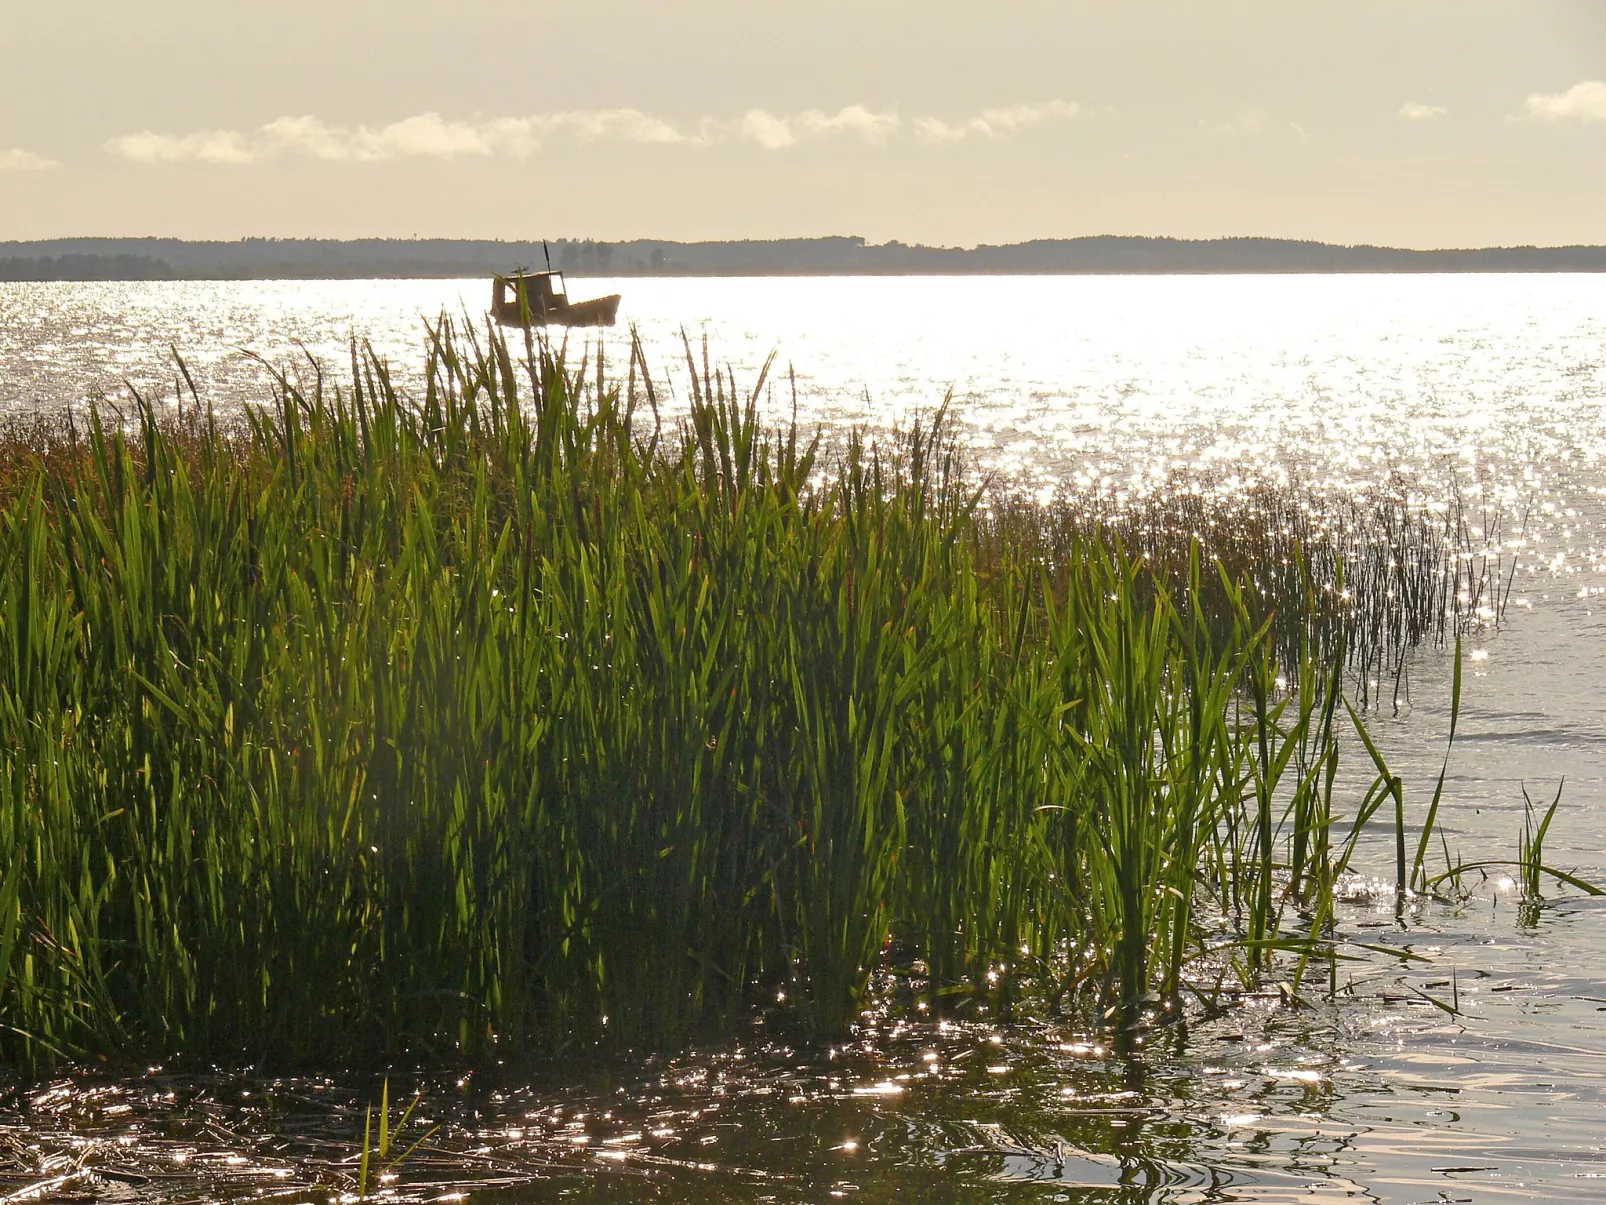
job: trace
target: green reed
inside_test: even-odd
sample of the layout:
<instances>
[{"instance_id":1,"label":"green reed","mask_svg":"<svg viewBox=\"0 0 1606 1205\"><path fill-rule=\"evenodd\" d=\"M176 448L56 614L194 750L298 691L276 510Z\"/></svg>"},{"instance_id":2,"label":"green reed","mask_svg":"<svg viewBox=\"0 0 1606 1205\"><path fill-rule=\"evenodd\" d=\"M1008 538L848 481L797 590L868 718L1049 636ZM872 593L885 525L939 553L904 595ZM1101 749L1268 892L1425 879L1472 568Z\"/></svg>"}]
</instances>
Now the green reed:
<instances>
[{"instance_id":1,"label":"green reed","mask_svg":"<svg viewBox=\"0 0 1606 1205\"><path fill-rule=\"evenodd\" d=\"M1345 663L1356 700L1363 707L1402 702L1409 655L1426 641L1447 647L1458 635L1477 627L1498 626L1504 614L1517 562L1505 548L1507 513L1486 507L1475 517L1458 490L1440 507L1415 498L1400 482L1356 494L1326 495L1311 489L1259 485L1227 491L1219 482L1179 478L1143 498L1122 499L1091 492L1063 492L1046 506L1005 496L994 501L982 539L991 548L1028 542L1056 557L1079 539L1116 539L1172 590L1186 590L1191 559L1200 545L1226 570L1223 580L1243 586L1264 604L1279 661L1293 667L1310 650L1325 664ZM1230 615L1230 606L1214 578L1202 582L1212 614Z\"/></svg>"},{"instance_id":2,"label":"green reed","mask_svg":"<svg viewBox=\"0 0 1606 1205\"><path fill-rule=\"evenodd\" d=\"M816 441L759 423L758 397L689 353L690 413L678 427L657 422L658 390L636 348L623 381L526 338L525 350L444 324L430 332L422 394L408 397L373 355L356 353L342 385L279 376L272 402L222 426L196 400L175 418L138 398L128 423L89 420L7 444L0 507L0 1052L24 1064L87 1056L290 1062L490 1058L590 1044L659 1045L738 1026L781 998L778 1021L841 1033L866 1003L877 969L904 958L927 1007L1011 1009L1027 993L1123 1028L1177 1014L1197 972L1257 982L1285 955L1321 956L1332 905L1341 671L1366 629L1333 623L1310 563L1344 574L1330 540L1292 541L1269 582L1195 538L1163 562L1128 530L983 503L942 413L879 445L856 435L825 464ZM1420 606L1391 639L1421 639L1438 599Z\"/></svg>"}]
</instances>

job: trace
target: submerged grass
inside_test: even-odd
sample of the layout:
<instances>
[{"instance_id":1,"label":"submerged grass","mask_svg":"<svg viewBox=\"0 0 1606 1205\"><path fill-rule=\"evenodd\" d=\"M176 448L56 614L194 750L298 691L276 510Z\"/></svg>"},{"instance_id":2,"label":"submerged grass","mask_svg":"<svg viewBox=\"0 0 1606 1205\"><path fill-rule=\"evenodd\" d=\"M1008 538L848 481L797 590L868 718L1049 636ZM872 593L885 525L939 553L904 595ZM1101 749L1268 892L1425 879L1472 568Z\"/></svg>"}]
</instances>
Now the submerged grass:
<instances>
[{"instance_id":1,"label":"submerged grass","mask_svg":"<svg viewBox=\"0 0 1606 1205\"><path fill-rule=\"evenodd\" d=\"M356 354L345 387L279 378L275 401L225 428L197 403L176 421L141 402L128 423L87 422L7 444L0 481L0 1053L22 1064L88 1056L287 1062L489 1058L596 1043L659 1045L745 1024L758 1008L822 1034L852 1025L878 966L913 975L924 1008L1012 1008L1026 991L1121 1030L1176 1014L1200 960L1246 984L1327 949L1335 877L1354 847L1333 840L1343 674L1372 630L1331 616L1349 564L1323 542L1279 538L1278 576L1257 581L1247 544L1216 554L1198 539L1145 546L1141 532L982 500L939 413L882 447L855 436L824 466L816 442L759 424L757 397L691 357L691 412L677 428L637 420L658 395L638 354L622 383L531 343L522 354L443 325L431 332L423 397L403 397L375 357ZM1410 642L1431 633L1439 597L1395 600L1388 639ZM1380 803L1385 783L1350 817L1353 833Z\"/></svg>"}]
</instances>

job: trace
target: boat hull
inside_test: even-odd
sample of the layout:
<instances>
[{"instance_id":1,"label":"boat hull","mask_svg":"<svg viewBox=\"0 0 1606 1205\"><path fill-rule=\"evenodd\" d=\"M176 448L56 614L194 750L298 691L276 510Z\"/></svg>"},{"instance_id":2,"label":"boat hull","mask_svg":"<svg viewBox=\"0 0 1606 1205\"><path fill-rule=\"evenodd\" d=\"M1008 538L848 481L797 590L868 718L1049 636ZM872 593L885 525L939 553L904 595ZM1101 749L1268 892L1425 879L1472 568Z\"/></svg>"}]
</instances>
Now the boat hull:
<instances>
[{"instance_id":1,"label":"boat hull","mask_svg":"<svg viewBox=\"0 0 1606 1205\"><path fill-rule=\"evenodd\" d=\"M566 305L560 308L542 310L532 308L528 315L529 326L567 326L572 327L611 326L615 324L621 295L616 294ZM525 322L521 307L514 302L496 307L495 316L500 324L512 326L523 326Z\"/></svg>"}]
</instances>

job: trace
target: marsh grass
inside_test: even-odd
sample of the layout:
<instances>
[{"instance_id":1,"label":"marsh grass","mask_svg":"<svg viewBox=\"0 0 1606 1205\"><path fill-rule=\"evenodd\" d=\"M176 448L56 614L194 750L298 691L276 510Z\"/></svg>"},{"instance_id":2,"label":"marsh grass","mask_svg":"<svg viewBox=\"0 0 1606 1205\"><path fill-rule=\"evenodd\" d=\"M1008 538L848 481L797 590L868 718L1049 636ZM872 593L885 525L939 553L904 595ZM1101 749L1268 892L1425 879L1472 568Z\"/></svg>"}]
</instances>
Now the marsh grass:
<instances>
[{"instance_id":1,"label":"marsh grass","mask_svg":"<svg viewBox=\"0 0 1606 1205\"><path fill-rule=\"evenodd\" d=\"M1345 664L1350 694L1361 709L1407 702L1409 655L1425 643L1447 646L1469 631L1497 628L1503 619L1517 562L1507 545L1509 514L1497 506L1474 511L1455 488L1444 502L1428 503L1398 482L1352 494L1299 486L1257 485L1229 490L1218 480L1180 477L1136 500L1086 492L1063 492L1045 506L1004 495L984 515L982 540L1000 549L1028 544L1053 559L1078 540L1116 541L1173 592L1186 590L1194 552L1201 549L1223 569L1222 579L1239 586L1272 624L1269 636L1281 663L1294 666L1309 651L1325 664ZM1204 581L1210 613L1231 613L1213 577Z\"/></svg>"},{"instance_id":2,"label":"marsh grass","mask_svg":"<svg viewBox=\"0 0 1606 1205\"><path fill-rule=\"evenodd\" d=\"M416 1094L411 1102L392 1116L389 1098L389 1080L387 1076L383 1081L379 1107L377 1133L374 1124L374 1110L371 1104L365 1110L363 1136L358 1158L356 1197L360 1202L369 1199L371 1189L381 1184L425 1142L438 1131L439 1126L432 1126L403 1149L400 1144L401 1134L422 1100L422 1093Z\"/></svg>"},{"instance_id":3,"label":"marsh grass","mask_svg":"<svg viewBox=\"0 0 1606 1205\"><path fill-rule=\"evenodd\" d=\"M853 434L826 465L817 439L759 422L763 377L747 390L687 349L690 413L668 426L638 348L621 382L596 357L575 363L527 334L524 349L444 323L430 331L422 395L404 396L375 356L355 350L344 382L278 376L273 400L224 425L194 395L175 413L138 398L121 423L102 411L8 441L0 467L0 1052L24 1065L85 1056L287 1063L489 1059L593 1045L657 1046L771 1021L836 1034L858 1017L877 967L906 969L923 1009L1013 1010L1026 995L1125 1033L1178 1016L1198 971L1246 985L1330 954L1334 883L1388 782L1347 813L1351 837L1334 842L1345 667L1429 637L1446 613L1433 540L1406 532L1376 566L1274 511L1214 543L1197 511L1118 522L983 498L941 411L886 441Z\"/></svg>"}]
</instances>

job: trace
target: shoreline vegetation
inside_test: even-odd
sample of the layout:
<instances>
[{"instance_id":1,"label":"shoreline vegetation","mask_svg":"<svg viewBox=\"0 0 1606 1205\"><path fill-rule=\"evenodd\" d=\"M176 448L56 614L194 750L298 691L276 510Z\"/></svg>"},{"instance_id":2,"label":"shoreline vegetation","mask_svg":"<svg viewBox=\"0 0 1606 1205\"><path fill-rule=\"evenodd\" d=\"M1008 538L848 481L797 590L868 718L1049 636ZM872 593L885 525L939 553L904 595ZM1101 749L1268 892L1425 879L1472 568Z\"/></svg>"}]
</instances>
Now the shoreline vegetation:
<instances>
[{"instance_id":1,"label":"shoreline vegetation","mask_svg":"<svg viewBox=\"0 0 1606 1205\"><path fill-rule=\"evenodd\" d=\"M1385 766L1359 798L1336 783L1362 723L1353 684L1395 677L1409 650L1498 605L1501 566L1475 557L1464 522L1382 497L1329 524L1288 495L1247 495L1237 508L1188 495L1122 514L994 496L971 477L942 411L888 438L851 434L838 449L758 418L768 372L748 388L688 345L689 413L660 422L661 391L636 346L625 369L442 322L429 332L421 396L405 397L373 354L354 347L349 373L279 374L274 398L227 421L190 396L13 426L0 447L0 1056L24 1068L75 1060L347 1066L401 1057L447 1064L596 1047L659 1048L752 1025L838 1035L876 998L928 1015L1062 1013L1126 1039L1269 982L1292 997L1325 989L1335 956L1335 911L1361 831L1374 816L1397 832L1399 894L1424 889L1437 794L1408 859L1404 794Z\"/></svg>"},{"instance_id":2,"label":"shoreline vegetation","mask_svg":"<svg viewBox=\"0 0 1606 1205\"><path fill-rule=\"evenodd\" d=\"M541 267L549 250L555 267L578 276L621 277L662 276L1168 274L1606 272L1606 246L1512 247L1421 250L1268 238L1177 239L1160 237L1098 236L962 248L869 242L855 235L817 238L699 242L646 239L618 241L560 238L549 242L452 239L366 239L344 240L248 238L236 241L194 241L158 238L76 238L0 243L0 281L448 278L487 276L519 266Z\"/></svg>"}]
</instances>

